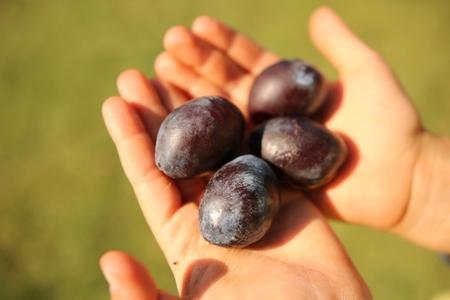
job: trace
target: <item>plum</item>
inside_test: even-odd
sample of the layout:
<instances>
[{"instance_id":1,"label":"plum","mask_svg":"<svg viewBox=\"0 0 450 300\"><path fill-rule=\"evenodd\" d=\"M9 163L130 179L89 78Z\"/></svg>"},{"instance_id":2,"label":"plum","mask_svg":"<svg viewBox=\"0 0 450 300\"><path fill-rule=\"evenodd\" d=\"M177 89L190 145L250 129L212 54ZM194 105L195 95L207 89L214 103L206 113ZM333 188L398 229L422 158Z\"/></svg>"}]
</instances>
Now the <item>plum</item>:
<instances>
[{"instance_id":1,"label":"plum","mask_svg":"<svg viewBox=\"0 0 450 300\"><path fill-rule=\"evenodd\" d=\"M309 189L320 187L331 181L345 161L347 154L347 147L343 140L320 124L304 117L278 117L270 120L256 128L250 139L251 147L253 153L260 156L277 168L286 180L293 185L299 187Z\"/></svg>"},{"instance_id":2,"label":"plum","mask_svg":"<svg viewBox=\"0 0 450 300\"><path fill-rule=\"evenodd\" d=\"M229 159L240 145L243 138L245 127L244 117L237 107L222 97L210 96L193 99L170 113L163 121L158 132L155 149L155 160L158 168L171 178L177 179L194 177L208 171L218 168Z\"/></svg>"},{"instance_id":3,"label":"plum","mask_svg":"<svg viewBox=\"0 0 450 300\"><path fill-rule=\"evenodd\" d=\"M324 100L326 95L326 81L323 75L313 66L297 59L291 60L282 60L268 67L256 78L250 92L249 101L249 110L252 121L256 124L272 117L281 116L305 116L310 115L318 109Z\"/></svg>"},{"instance_id":4,"label":"plum","mask_svg":"<svg viewBox=\"0 0 450 300\"><path fill-rule=\"evenodd\" d=\"M279 190L276 176L267 162L253 155L247 154L238 157L220 168L210 180L200 203L199 211L200 219L200 228L203 238L213 244L226 247L245 247L261 239L270 227L279 205Z\"/></svg>"}]
</instances>

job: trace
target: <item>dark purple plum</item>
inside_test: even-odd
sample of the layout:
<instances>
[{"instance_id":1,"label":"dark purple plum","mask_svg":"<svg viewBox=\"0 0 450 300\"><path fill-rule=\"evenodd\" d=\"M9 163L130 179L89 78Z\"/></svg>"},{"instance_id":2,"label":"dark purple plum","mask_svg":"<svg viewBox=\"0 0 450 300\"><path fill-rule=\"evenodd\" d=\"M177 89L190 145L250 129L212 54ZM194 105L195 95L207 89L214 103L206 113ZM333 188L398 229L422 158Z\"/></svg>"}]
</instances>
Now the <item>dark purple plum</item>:
<instances>
[{"instance_id":1,"label":"dark purple plum","mask_svg":"<svg viewBox=\"0 0 450 300\"><path fill-rule=\"evenodd\" d=\"M252 133L251 142L252 152L260 156L269 162L279 170L288 182L298 187L309 189L320 187L331 181L345 161L347 154L347 148L345 142L339 137L320 124L303 117L278 117L268 121L258 128Z\"/></svg>"},{"instance_id":2,"label":"dark purple plum","mask_svg":"<svg viewBox=\"0 0 450 300\"><path fill-rule=\"evenodd\" d=\"M158 132L155 150L155 158L158 168L170 177L176 179L189 178L220 167L231 157L240 145L243 138L245 127L244 117L237 107L223 98L214 96L208 96L192 100L172 112L164 119Z\"/></svg>"},{"instance_id":3,"label":"dark purple plum","mask_svg":"<svg viewBox=\"0 0 450 300\"><path fill-rule=\"evenodd\" d=\"M272 169L264 160L252 155L244 155L238 157L225 165L217 171L208 184L200 204L199 212L200 218L200 228L204 239L213 244L226 247L245 247L261 239L270 227L279 205L279 190L276 176Z\"/></svg>"},{"instance_id":4,"label":"dark purple plum","mask_svg":"<svg viewBox=\"0 0 450 300\"><path fill-rule=\"evenodd\" d=\"M249 100L249 110L252 121L256 124L273 117L280 116L305 116L310 115L318 109L324 100L326 95L326 81L324 77L315 67L297 59L291 60L282 60L266 68L256 79L251 89Z\"/></svg>"}]
</instances>

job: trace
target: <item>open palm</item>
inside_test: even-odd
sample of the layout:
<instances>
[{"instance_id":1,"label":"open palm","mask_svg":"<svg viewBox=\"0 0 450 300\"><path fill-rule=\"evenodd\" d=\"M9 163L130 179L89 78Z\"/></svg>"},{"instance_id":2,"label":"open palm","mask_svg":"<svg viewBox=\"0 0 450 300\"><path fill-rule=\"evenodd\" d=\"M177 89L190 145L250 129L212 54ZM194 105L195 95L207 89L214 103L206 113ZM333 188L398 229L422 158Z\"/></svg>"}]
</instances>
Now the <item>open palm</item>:
<instances>
[{"instance_id":1,"label":"open palm","mask_svg":"<svg viewBox=\"0 0 450 300\"><path fill-rule=\"evenodd\" d=\"M205 179L173 181L157 169L154 162L154 142L159 125L168 112L193 97L204 95L221 95L231 99L245 114L246 110L246 99L250 86L258 72L278 59L275 55L266 52L245 37L236 34L226 27L209 18L199 18L192 29L199 29L196 33L180 27L173 28L166 36L165 45L169 50L157 59L156 68L158 79L149 81L137 70L126 71L119 77L118 86L121 97L114 97L107 100L103 107L103 115L109 131L117 147L122 164L138 198L142 210L173 271L180 295L185 298L238 299L288 299L311 298L366 298L370 296L365 285L329 226L314 205L298 192L284 190L282 197L282 205L273 226L263 240L245 249L227 249L208 244L201 237L198 224L198 200L205 186ZM201 35L200 31L205 22L209 22L208 29L220 32ZM183 51L176 50L181 46Z\"/></svg>"}]
</instances>

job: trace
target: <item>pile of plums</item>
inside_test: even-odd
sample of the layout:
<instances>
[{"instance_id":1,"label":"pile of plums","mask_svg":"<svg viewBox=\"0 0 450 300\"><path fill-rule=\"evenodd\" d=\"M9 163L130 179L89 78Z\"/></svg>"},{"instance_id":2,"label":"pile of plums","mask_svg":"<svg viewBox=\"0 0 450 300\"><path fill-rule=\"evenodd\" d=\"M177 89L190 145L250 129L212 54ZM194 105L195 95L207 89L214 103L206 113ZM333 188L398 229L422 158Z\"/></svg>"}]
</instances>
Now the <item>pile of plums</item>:
<instances>
[{"instance_id":1,"label":"pile of plums","mask_svg":"<svg viewBox=\"0 0 450 300\"><path fill-rule=\"evenodd\" d=\"M327 91L325 79L314 67L300 60L283 60L264 70L256 79L251 90L249 100L249 112L252 123L257 127L245 138L245 120L239 109L226 99L215 96L201 97L190 101L170 113L163 122L159 130L156 143L155 158L158 168L171 178L180 179L196 177L217 169L207 186L199 206L200 229L204 239L213 244L228 247L245 247L261 239L270 227L278 209L281 183L304 189L311 189L323 186L334 177L345 160L347 152L344 141L318 123L308 118L319 108L324 101ZM238 155L244 140L248 143L251 154Z\"/></svg>"}]
</instances>

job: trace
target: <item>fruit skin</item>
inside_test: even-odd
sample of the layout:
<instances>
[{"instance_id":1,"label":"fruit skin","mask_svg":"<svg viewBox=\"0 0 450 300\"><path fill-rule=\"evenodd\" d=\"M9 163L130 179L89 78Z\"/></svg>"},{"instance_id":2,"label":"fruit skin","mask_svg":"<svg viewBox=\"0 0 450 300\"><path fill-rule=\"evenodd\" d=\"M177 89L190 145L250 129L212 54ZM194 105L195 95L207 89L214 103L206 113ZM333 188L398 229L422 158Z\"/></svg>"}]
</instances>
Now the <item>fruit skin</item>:
<instances>
[{"instance_id":1,"label":"fruit skin","mask_svg":"<svg viewBox=\"0 0 450 300\"><path fill-rule=\"evenodd\" d=\"M278 117L268 121L260 127L256 128L251 137L251 148L253 153L260 156L277 168L292 185L303 188L310 189L321 187L331 181L345 161L347 154L347 148L345 142L338 136L334 134L320 124L303 117L291 118L293 117Z\"/></svg>"},{"instance_id":2,"label":"fruit skin","mask_svg":"<svg viewBox=\"0 0 450 300\"><path fill-rule=\"evenodd\" d=\"M324 101L327 91L325 78L315 67L297 59L291 60L282 60L268 67L256 78L250 92L249 101L249 110L252 121L256 124L275 116L291 116L310 115L316 111Z\"/></svg>"},{"instance_id":3,"label":"fruit skin","mask_svg":"<svg viewBox=\"0 0 450 300\"><path fill-rule=\"evenodd\" d=\"M155 150L155 160L158 168L171 178L177 179L193 177L202 173L218 168L230 158L239 146L243 138L245 126L244 117L237 107L225 99L217 96L209 96L195 99L188 102L170 113L163 121L158 132Z\"/></svg>"},{"instance_id":4,"label":"fruit skin","mask_svg":"<svg viewBox=\"0 0 450 300\"><path fill-rule=\"evenodd\" d=\"M226 247L245 247L261 239L270 227L279 205L279 190L276 175L268 164L263 160L255 156L247 154L239 157L226 164L215 173L207 186L199 207L200 223L200 229L204 239L213 244Z\"/></svg>"}]
</instances>

